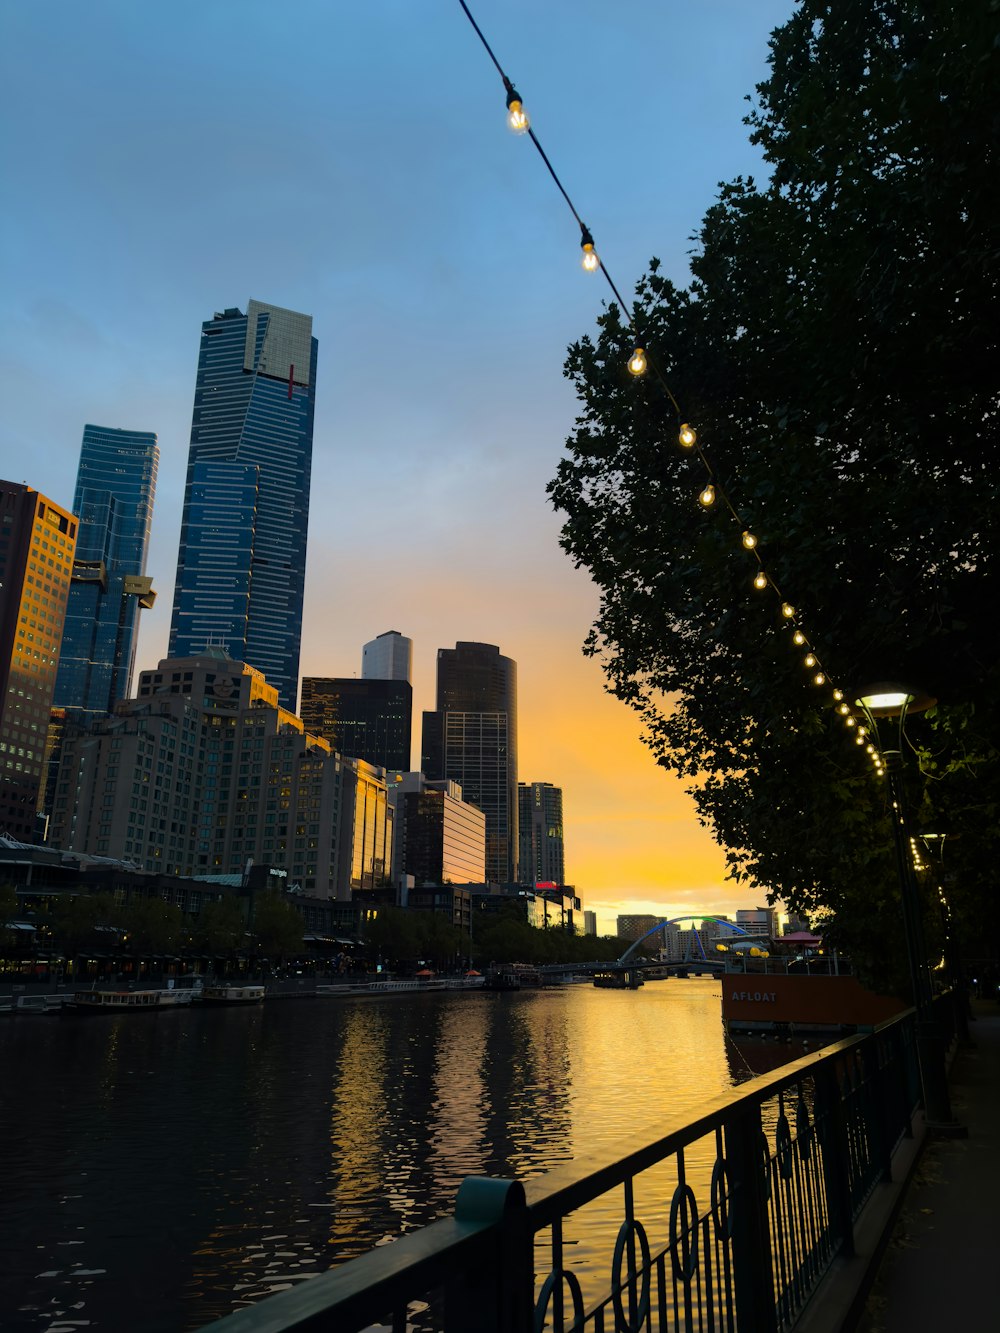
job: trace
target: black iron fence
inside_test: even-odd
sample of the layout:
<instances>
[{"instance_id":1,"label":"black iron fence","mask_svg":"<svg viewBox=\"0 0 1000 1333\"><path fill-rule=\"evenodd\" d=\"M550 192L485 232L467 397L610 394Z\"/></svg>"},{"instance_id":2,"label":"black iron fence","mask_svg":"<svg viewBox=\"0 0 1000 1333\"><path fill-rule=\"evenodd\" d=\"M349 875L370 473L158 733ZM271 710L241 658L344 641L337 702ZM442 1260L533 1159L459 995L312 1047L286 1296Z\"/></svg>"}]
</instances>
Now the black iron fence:
<instances>
[{"instance_id":1,"label":"black iron fence","mask_svg":"<svg viewBox=\"0 0 1000 1333\"><path fill-rule=\"evenodd\" d=\"M610 1162L570 1164L526 1182L469 1177L459 1189L454 1214L303 1284L209 1325L213 1333L352 1333L373 1327L396 1333L544 1333L673 1333L778 1333L791 1328L836 1255L852 1253L854 1225L879 1182L890 1179L893 1154L910 1129L921 1094L912 1011L867 1034L850 1037L747 1083L704 1108L703 1115ZM952 1008L946 997L937 1016L947 1041L953 1036Z\"/></svg>"}]
</instances>

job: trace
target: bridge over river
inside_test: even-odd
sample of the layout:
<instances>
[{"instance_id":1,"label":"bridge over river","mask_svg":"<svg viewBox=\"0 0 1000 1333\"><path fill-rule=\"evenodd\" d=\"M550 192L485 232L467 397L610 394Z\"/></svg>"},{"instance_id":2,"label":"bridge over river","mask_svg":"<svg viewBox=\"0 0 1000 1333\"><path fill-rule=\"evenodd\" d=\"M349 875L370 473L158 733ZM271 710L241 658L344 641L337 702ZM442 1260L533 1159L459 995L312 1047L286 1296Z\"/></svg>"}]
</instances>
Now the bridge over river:
<instances>
[{"instance_id":1,"label":"bridge over river","mask_svg":"<svg viewBox=\"0 0 1000 1333\"><path fill-rule=\"evenodd\" d=\"M671 977L704 976L720 976L732 968L725 958L735 949L741 952L752 947L754 941L765 942L725 918L706 914L699 914L660 920L630 944L618 960L568 964L551 964L538 967L537 971L546 977L573 974L645 974L642 980L656 980ZM637 952L642 942L666 926L688 922L701 923L711 921L725 928L730 934L718 938L715 948L723 950L713 956L706 951L699 930L691 930L683 958L667 960L648 957ZM697 943L697 952L692 946Z\"/></svg>"}]
</instances>

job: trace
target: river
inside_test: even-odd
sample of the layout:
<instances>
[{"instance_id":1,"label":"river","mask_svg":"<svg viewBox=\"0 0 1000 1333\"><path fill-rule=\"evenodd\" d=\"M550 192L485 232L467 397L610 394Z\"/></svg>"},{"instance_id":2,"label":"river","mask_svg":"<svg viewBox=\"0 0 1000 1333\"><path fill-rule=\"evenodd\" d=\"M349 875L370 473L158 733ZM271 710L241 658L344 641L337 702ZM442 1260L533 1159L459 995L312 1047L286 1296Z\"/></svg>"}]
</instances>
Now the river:
<instances>
[{"instance_id":1,"label":"river","mask_svg":"<svg viewBox=\"0 0 1000 1333\"><path fill-rule=\"evenodd\" d=\"M433 992L403 997L275 1001L248 1009L196 1006L150 1014L0 1019L0 1136L5 1160L0 1249L0 1327L8 1333L171 1333L194 1328L450 1212L458 1186L470 1173L526 1177L571 1159L616 1157L628 1144L651 1139L745 1077L747 1063L722 1031L718 981L692 979L650 983L638 991L606 991L583 984L511 994ZM775 1050L767 1066L802 1052Z\"/></svg>"}]
</instances>

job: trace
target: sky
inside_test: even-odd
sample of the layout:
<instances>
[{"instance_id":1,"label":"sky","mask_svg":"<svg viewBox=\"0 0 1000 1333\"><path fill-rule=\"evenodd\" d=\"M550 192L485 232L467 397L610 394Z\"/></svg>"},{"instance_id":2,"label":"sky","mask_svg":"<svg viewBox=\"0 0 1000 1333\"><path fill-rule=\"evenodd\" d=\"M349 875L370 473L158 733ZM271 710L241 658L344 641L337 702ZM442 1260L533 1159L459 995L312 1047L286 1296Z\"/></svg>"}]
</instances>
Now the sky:
<instances>
[{"instance_id":1,"label":"sky","mask_svg":"<svg viewBox=\"0 0 1000 1333\"><path fill-rule=\"evenodd\" d=\"M436 650L466 639L493 643L519 664L519 778L563 788L567 878L606 931L618 912L719 914L763 902L760 892L726 882L724 857L678 781L654 764L635 714L606 693L600 666L581 651L599 602L595 587L558 547L560 519L545 497L577 413L563 367L567 346L594 328L609 291L602 277L581 271L578 227L530 142L507 131L504 86L457 0L174 0L169 6L124 0L13 0L0 8L0 265L0 473L71 505L84 424L157 431L161 458L149 564L159 602L144 618L136 668L153 667L166 652L201 321L251 298L311 314L319 355L302 658L303 675L360 675L362 644L391 628L414 640L414 717L434 705ZM693 233L724 180L765 173L743 123L747 96L765 76L768 34L791 15L794 0L666 0L641 6L594 0L468 0L474 17L521 96L537 135L626 298L655 254L673 280L686 284Z\"/></svg>"}]
</instances>

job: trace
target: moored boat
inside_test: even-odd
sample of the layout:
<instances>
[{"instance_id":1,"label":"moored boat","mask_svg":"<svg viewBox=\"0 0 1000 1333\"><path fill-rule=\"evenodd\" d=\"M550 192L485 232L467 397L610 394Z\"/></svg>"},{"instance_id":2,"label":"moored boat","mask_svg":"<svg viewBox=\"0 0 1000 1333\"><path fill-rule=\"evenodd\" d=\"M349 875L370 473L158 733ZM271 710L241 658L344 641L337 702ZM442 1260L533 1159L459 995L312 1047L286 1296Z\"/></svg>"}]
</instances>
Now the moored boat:
<instances>
[{"instance_id":1,"label":"moored boat","mask_svg":"<svg viewBox=\"0 0 1000 1333\"><path fill-rule=\"evenodd\" d=\"M63 1012L83 1013L98 1012L145 1012L183 1007L190 1004L193 998L193 992L189 990L161 989L133 990L114 988L93 988L73 992L72 997L64 1001Z\"/></svg>"},{"instance_id":2,"label":"moored boat","mask_svg":"<svg viewBox=\"0 0 1000 1333\"><path fill-rule=\"evenodd\" d=\"M729 1032L778 1031L790 1032L854 1030L873 1027L901 1012L906 1006L897 997L880 995L867 989L852 975L763 972L729 972L722 977L722 1014L724 1025Z\"/></svg>"},{"instance_id":3,"label":"moored boat","mask_svg":"<svg viewBox=\"0 0 1000 1333\"><path fill-rule=\"evenodd\" d=\"M199 991L201 1002L219 1004L251 1004L263 1002L266 994L265 985L243 985L217 984L203 986Z\"/></svg>"}]
</instances>

